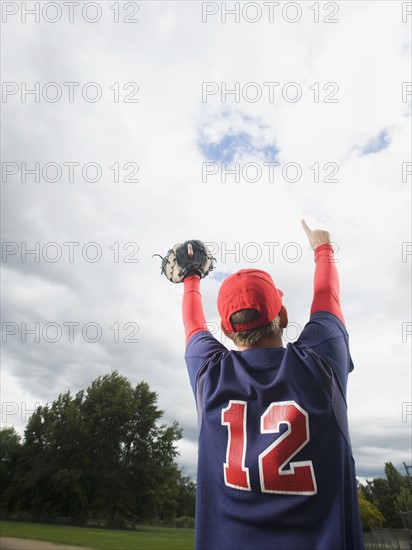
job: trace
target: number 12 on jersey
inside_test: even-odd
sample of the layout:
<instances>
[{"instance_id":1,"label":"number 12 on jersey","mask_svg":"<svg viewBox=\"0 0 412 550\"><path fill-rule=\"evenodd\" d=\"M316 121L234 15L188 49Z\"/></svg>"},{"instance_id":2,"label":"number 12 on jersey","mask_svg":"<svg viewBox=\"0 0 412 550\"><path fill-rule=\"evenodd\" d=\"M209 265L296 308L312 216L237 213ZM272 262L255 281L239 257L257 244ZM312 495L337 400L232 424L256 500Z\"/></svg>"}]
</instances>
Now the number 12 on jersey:
<instances>
[{"instance_id":1,"label":"number 12 on jersey","mask_svg":"<svg viewBox=\"0 0 412 550\"><path fill-rule=\"evenodd\" d=\"M297 495L313 495L317 493L317 488L312 460L291 462L292 458L307 444L310 439L308 413L294 401L272 402L261 417L260 428L260 433L279 433L281 424L286 424L287 430L280 436L258 456L260 486L261 492ZM227 486L247 491L252 491L248 468L245 463L247 444L247 401L230 400L228 406L222 410L221 423L228 427L228 439L224 469L224 479Z\"/></svg>"}]
</instances>

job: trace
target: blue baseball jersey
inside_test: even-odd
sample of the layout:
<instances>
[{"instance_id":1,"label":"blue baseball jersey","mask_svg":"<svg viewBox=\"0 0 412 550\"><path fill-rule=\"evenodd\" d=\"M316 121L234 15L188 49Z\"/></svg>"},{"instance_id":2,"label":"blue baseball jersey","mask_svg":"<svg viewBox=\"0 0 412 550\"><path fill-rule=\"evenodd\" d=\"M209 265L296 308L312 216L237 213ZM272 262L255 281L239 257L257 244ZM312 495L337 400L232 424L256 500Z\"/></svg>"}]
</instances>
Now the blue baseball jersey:
<instances>
[{"instance_id":1,"label":"blue baseball jersey","mask_svg":"<svg viewBox=\"0 0 412 550\"><path fill-rule=\"evenodd\" d=\"M199 452L197 480L195 549L200 550L356 550L364 548L358 504L355 471L347 420L346 391L348 373L353 369L346 328L336 316L324 310L313 313L297 340L285 347L248 349L244 351L230 351L207 331L196 332L187 342L185 357L197 407L199 427Z\"/></svg>"}]
</instances>

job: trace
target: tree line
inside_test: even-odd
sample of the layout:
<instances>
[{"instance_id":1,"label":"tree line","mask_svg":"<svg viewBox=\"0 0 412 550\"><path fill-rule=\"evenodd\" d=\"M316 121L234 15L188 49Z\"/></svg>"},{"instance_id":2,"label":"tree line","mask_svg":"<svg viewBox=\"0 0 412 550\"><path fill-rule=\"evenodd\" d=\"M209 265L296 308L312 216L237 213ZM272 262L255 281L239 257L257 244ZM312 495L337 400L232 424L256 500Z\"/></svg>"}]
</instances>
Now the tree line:
<instances>
[{"instance_id":1,"label":"tree line","mask_svg":"<svg viewBox=\"0 0 412 550\"><path fill-rule=\"evenodd\" d=\"M62 394L50 404L38 407L29 420L22 440L13 427L7 427L0 429L0 491L3 496L0 510L3 516L47 521L64 519L81 525L96 521L105 526L123 527L144 522L156 522L169 525L193 526L196 486L192 479L182 474L176 462L178 452L176 444L183 435L177 421L168 427L160 422L164 412L158 409L156 392L151 391L146 381L134 386L116 371L95 379L87 389L72 395L70 391ZM376 478L358 486L358 494L363 527L366 531L374 527L403 528L402 514L409 511L412 517L412 495L410 479L399 472L390 461L385 466L385 478Z\"/></svg>"},{"instance_id":2,"label":"tree line","mask_svg":"<svg viewBox=\"0 0 412 550\"><path fill-rule=\"evenodd\" d=\"M151 390L145 381L134 386L116 371L94 380L88 388L73 395L68 391L51 403L39 407L29 419L22 442L14 428L6 427L0 431L0 489L3 496L1 507L2 515L42 520L54 518L70 519L79 524L98 520L107 526L121 527L147 521L156 521L171 525L179 523L178 518L193 518L195 502L195 483L180 471L175 460L178 454L176 443L183 436L177 421L170 426L160 423L164 411L158 410L156 393Z\"/></svg>"},{"instance_id":3,"label":"tree line","mask_svg":"<svg viewBox=\"0 0 412 550\"><path fill-rule=\"evenodd\" d=\"M365 484L358 483L358 493L362 522L364 530L367 531L374 527L393 528L403 529L406 525L412 531L412 480L406 475L402 475L391 462L386 462L384 470L386 478L375 478L371 480L367 480Z\"/></svg>"}]
</instances>

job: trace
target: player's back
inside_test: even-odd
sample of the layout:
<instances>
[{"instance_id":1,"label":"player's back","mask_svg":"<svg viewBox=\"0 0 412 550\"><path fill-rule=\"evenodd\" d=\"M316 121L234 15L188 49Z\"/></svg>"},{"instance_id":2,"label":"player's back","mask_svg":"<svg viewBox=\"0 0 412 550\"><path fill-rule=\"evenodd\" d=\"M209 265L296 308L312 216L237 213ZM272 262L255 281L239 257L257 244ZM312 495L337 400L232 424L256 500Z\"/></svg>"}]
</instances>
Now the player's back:
<instances>
[{"instance_id":1,"label":"player's back","mask_svg":"<svg viewBox=\"0 0 412 550\"><path fill-rule=\"evenodd\" d=\"M345 397L347 374L353 367L348 350L346 329L335 316L325 312L314 314L298 341L283 347L229 351L208 333L197 333L188 342L186 358L193 388L195 392L199 419L199 452L196 518L196 548L219 550L241 549L334 550L364 547L360 528L354 465L348 432ZM324 326L335 331L325 338ZM321 327L315 339L313 331L314 327Z\"/></svg>"}]
</instances>

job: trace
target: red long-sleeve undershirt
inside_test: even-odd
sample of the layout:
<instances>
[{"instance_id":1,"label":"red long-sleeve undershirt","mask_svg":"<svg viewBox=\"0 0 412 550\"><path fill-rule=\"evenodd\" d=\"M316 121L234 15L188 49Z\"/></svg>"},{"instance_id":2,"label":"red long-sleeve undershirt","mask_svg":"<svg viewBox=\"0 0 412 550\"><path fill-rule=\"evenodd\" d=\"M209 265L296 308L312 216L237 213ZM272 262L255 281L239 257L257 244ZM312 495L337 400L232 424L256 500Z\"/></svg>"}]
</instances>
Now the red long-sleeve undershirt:
<instances>
[{"instance_id":1,"label":"red long-sleeve undershirt","mask_svg":"<svg viewBox=\"0 0 412 550\"><path fill-rule=\"evenodd\" d=\"M185 330L186 344L192 335L202 330L207 330L206 322L204 314L200 291L200 276L195 275L184 278L184 289L182 309L183 315L183 319Z\"/></svg>"},{"instance_id":2,"label":"red long-sleeve undershirt","mask_svg":"<svg viewBox=\"0 0 412 550\"><path fill-rule=\"evenodd\" d=\"M310 315L318 311L327 311L338 317L345 326L345 322L340 304L340 289L338 272L336 267L336 263L333 258L334 252L332 245L328 243L318 246L314 251L316 264L314 278L314 295L310 312Z\"/></svg>"},{"instance_id":3,"label":"red long-sleeve undershirt","mask_svg":"<svg viewBox=\"0 0 412 550\"><path fill-rule=\"evenodd\" d=\"M315 261L316 264L314 278L314 295L310 311L310 315L318 311L327 311L335 315L345 324L344 318L341 310L339 296L340 291L338 274L336 264L333 260L334 253L332 245L330 243L321 245L314 249ZM200 279L197 275L193 275L184 279L184 289L182 309L186 340L186 344L191 336L200 331L207 329L200 292Z\"/></svg>"}]
</instances>

